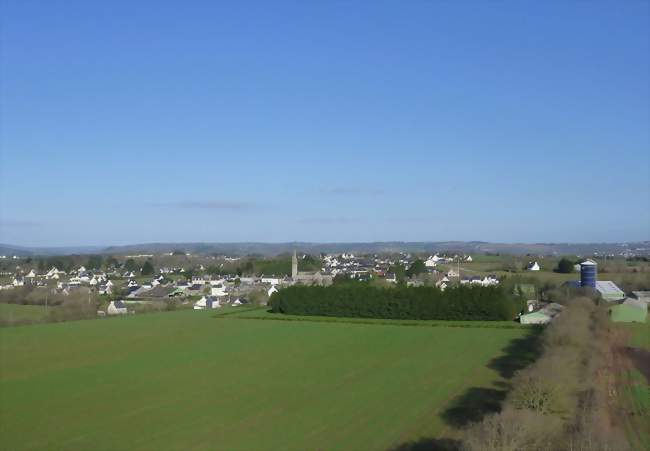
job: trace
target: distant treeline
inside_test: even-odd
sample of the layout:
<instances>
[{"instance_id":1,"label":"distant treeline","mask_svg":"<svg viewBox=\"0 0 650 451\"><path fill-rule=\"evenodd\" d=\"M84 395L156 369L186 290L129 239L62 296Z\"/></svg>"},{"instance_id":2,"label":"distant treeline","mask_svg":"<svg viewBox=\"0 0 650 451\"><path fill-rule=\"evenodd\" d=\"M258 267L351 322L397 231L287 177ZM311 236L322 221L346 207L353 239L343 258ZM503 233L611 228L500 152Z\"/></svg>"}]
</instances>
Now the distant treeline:
<instances>
[{"instance_id":1,"label":"distant treeline","mask_svg":"<svg viewBox=\"0 0 650 451\"><path fill-rule=\"evenodd\" d=\"M434 287L414 287L398 286L394 288L384 288L369 286L365 284L345 284L326 287L312 286L293 286L279 291L273 294L270 301L273 312L286 314L395 319L440 320L480 320L485 321L512 320L523 310L524 302L518 297L509 294L500 287L482 287L460 286L442 291Z\"/></svg>"}]
</instances>

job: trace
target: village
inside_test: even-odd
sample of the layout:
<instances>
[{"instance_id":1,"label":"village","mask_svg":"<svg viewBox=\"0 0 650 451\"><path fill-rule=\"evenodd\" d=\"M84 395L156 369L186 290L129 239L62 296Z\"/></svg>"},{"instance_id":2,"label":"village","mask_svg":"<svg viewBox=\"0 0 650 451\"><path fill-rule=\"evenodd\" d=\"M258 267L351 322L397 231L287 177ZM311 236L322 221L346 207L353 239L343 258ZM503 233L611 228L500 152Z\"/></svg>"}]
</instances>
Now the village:
<instances>
[{"instance_id":1,"label":"village","mask_svg":"<svg viewBox=\"0 0 650 451\"><path fill-rule=\"evenodd\" d=\"M121 258L110 257L104 260L103 269L97 268L96 260L88 259L88 264L96 267L91 269L83 264L67 271L54 266L42 272L32 259L11 258L13 271L8 270L9 262L5 263L1 278L0 293L4 292L6 298L13 289L36 290L37 303L47 304L50 296L64 299L73 294L97 305L97 316L112 316L151 310L162 310L172 308L191 308L195 310L217 309L222 307L261 306L267 305L271 296L280 290L297 284L327 286L340 281L353 280L386 287L400 283L410 287L433 286L442 290L455 285L464 285L486 287L497 286L511 275L502 271L484 272L473 268L490 269L480 264L486 257L478 256L479 263L474 265L474 256L454 253L438 253L431 255L414 255L407 253L356 255L352 253L323 254L316 257L294 251L290 256L290 270L267 274L255 271L255 264L283 265L288 256L262 259L237 256L195 256L178 252L184 256L182 264L168 265L171 253L158 258L152 254L125 256ZM642 290L628 291L629 296L611 280L598 280L594 274L589 280L582 280L587 271L596 270L597 265L592 259L573 264L573 271L581 275L581 280L565 280L562 285L575 289L589 287L606 302L624 305L615 309L640 309L639 317L644 317L647 310L647 297ZM526 309L518 319L523 324L547 324L562 311L564 307L533 284L520 282L514 287L527 297ZM527 274L533 281L536 274L547 275L540 264L539 260L529 260L522 268L521 274Z\"/></svg>"},{"instance_id":2,"label":"village","mask_svg":"<svg viewBox=\"0 0 650 451\"><path fill-rule=\"evenodd\" d=\"M272 294L285 287L300 284L329 286L336 280L347 279L362 281L372 281L389 285L402 281L409 286L432 284L443 290L453 283L487 286L499 285L499 279L493 275L480 276L472 275L460 276L459 270L453 268L454 263L468 263L472 261L472 256L447 255L441 256L437 254L424 259L419 259L405 253L389 256L366 255L356 256L350 252L337 255L322 255L322 267L314 271L300 271L301 262L312 257L303 254L299 257L295 251L291 257L291 274L246 274L234 272L230 274L209 274L205 265L190 266L161 267L147 278L145 266L125 271L124 265L100 269L90 269L82 265L67 272L56 267L52 267L44 273L17 263L14 272L6 271L0 274L8 282L0 286L0 291L28 286L67 296L73 292L93 293L103 297L112 299L105 310L98 310L98 316L128 313L130 305L159 303L174 299L185 305L191 303L195 310L244 305L252 303L265 305ZM239 257L220 256L213 259L227 263L239 262ZM397 268L405 272L401 276L391 271ZM153 255L137 255L140 259L150 259ZM452 266L447 270L444 265Z\"/></svg>"}]
</instances>

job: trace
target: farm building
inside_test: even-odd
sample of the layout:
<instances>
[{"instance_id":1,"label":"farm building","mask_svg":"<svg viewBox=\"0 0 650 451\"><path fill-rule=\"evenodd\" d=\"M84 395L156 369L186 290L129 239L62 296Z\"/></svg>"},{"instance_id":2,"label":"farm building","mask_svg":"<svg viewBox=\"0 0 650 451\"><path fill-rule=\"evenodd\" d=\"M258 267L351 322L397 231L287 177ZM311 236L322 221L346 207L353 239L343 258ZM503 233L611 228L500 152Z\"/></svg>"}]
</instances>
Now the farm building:
<instances>
[{"instance_id":1,"label":"farm building","mask_svg":"<svg viewBox=\"0 0 650 451\"><path fill-rule=\"evenodd\" d=\"M625 298L625 294L614 282L610 281L596 281L596 289L603 299L608 302L613 302L621 300Z\"/></svg>"},{"instance_id":2,"label":"farm building","mask_svg":"<svg viewBox=\"0 0 650 451\"><path fill-rule=\"evenodd\" d=\"M107 309L107 311L108 315L110 315L127 314L128 312L126 305L121 301L117 300L119 301L111 301Z\"/></svg>"},{"instance_id":3,"label":"farm building","mask_svg":"<svg viewBox=\"0 0 650 451\"><path fill-rule=\"evenodd\" d=\"M644 302L637 299L628 298L623 303L612 306L609 310L611 320L615 322L632 322L645 323L647 316L647 304Z\"/></svg>"},{"instance_id":4,"label":"farm building","mask_svg":"<svg viewBox=\"0 0 650 451\"><path fill-rule=\"evenodd\" d=\"M193 309L195 310L212 309L221 307L219 300L215 297L209 296L204 296L194 304Z\"/></svg>"},{"instance_id":5,"label":"farm building","mask_svg":"<svg viewBox=\"0 0 650 451\"><path fill-rule=\"evenodd\" d=\"M529 264L527 266L527 270L530 271L540 271L540 265L538 264L539 263L535 261L533 262L529 262Z\"/></svg>"},{"instance_id":6,"label":"farm building","mask_svg":"<svg viewBox=\"0 0 650 451\"><path fill-rule=\"evenodd\" d=\"M524 314L520 316L520 324L546 324L553 320L564 308L562 305L555 303L549 303L541 309L537 311L530 313Z\"/></svg>"},{"instance_id":7,"label":"farm building","mask_svg":"<svg viewBox=\"0 0 650 451\"><path fill-rule=\"evenodd\" d=\"M644 303L649 304L650 302L650 291L632 291L632 296L637 299L644 302Z\"/></svg>"}]
</instances>

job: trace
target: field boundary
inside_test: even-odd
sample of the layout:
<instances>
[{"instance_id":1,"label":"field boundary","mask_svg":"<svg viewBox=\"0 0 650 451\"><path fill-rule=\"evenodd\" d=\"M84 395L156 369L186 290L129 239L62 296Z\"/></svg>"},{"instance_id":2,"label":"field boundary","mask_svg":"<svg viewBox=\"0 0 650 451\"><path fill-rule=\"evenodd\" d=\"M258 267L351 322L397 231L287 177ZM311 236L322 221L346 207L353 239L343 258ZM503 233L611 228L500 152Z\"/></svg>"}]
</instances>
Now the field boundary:
<instances>
[{"instance_id":1,"label":"field boundary","mask_svg":"<svg viewBox=\"0 0 650 451\"><path fill-rule=\"evenodd\" d=\"M330 318L322 317L309 317L305 316L299 317L293 316L289 317L278 314L273 314L273 316L237 316L238 313L246 312L242 310L235 312L228 312L216 315L213 318L220 319L252 320L265 321L310 322L323 323L356 324L367 325L427 327L479 328L500 329L537 329L543 327L536 325L521 325L517 323L509 324L491 324L485 321L474 324L467 322L462 323L451 321L423 322L418 322L418 320L395 320L364 318L359 319L351 318L342 318L334 317ZM249 309L245 311L263 310L261 309Z\"/></svg>"}]
</instances>

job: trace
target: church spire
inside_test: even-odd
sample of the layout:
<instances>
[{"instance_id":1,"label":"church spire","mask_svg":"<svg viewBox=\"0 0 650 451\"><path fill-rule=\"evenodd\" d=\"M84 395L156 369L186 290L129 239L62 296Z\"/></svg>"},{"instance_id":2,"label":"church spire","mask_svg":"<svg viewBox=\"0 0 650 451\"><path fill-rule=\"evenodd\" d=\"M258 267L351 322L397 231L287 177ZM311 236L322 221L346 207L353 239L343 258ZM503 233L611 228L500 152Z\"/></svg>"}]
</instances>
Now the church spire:
<instances>
[{"instance_id":1,"label":"church spire","mask_svg":"<svg viewBox=\"0 0 650 451\"><path fill-rule=\"evenodd\" d=\"M294 250L292 258L292 270L291 275L292 279L296 279L296 278L298 274L298 262L297 258L296 251Z\"/></svg>"}]
</instances>

